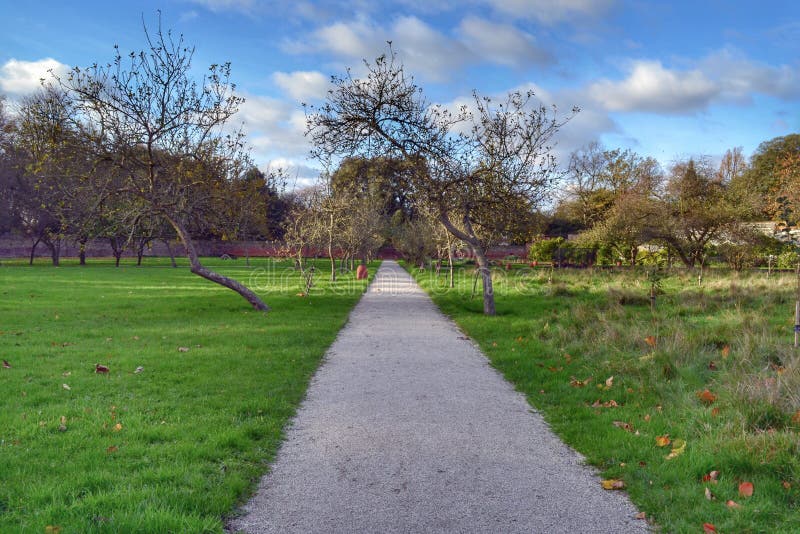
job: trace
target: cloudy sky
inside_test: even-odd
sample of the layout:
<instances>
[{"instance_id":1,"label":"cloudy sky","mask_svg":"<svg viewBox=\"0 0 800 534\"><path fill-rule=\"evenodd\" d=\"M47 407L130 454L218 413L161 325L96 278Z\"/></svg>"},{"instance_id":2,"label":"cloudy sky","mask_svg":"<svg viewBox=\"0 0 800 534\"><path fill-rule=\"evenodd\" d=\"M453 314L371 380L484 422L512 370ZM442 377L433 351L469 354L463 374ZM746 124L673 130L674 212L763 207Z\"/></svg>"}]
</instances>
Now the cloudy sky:
<instances>
[{"instance_id":1,"label":"cloudy sky","mask_svg":"<svg viewBox=\"0 0 800 534\"><path fill-rule=\"evenodd\" d=\"M796 0L670 0L348 0L303 1L279 0L164 0L160 2L4 1L0 21L0 91L12 101L35 89L46 72L111 60L115 43L125 52L143 48L142 20L154 26L160 9L164 26L182 34L196 47L195 65L199 74L210 63L230 61L239 91L247 100L236 120L244 123L259 166L292 166L301 178L312 179L314 162L308 161L301 102L314 103L325 96L329 76L384 52L389 39L430 101L448 104L464 100L474 90L487 95L501 95L513 89L532 88L543 102L557 105L565 114L575 105L583 110L563 129L557 141L560 155L596 139L609 148L626 147L667 164L676 158L697 155L719 156L728 148L741 146L749 156L763 140L800 131L800 3Z\"/></svg>"}]
</instances>

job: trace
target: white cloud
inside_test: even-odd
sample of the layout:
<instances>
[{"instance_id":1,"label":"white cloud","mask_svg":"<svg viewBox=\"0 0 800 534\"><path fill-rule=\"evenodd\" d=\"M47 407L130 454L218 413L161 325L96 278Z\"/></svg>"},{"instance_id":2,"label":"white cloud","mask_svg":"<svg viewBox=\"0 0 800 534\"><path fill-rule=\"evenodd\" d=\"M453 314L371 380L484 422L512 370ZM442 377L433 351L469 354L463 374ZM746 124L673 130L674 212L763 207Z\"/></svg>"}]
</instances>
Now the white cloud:
<instances>
[{"instance_id":1,"label":"white cloud","mask_svg":"<svg viewBox=\"0 0 800 534\"><path fill-rule=\"evenodd\" d=\"M51 78L50 71L58 75L63 75L69 70L68 66L52 58L47 58L37 61L25 61L10 59L0 69L0 90L13 95L23 95L31 93L41 87L41 79L47 80Z\"/></svg>"},{"instance_id":2,"label":"white cloud","mask_svg":"<svg viewBox=\"0 0 800 534\"><path fill-rule=\"evenodd\" d=\"M720 92L718 85L699 70L677 71L665 69L659 61L637 61L632 64L628 77L620 81L602 80L589 86L589 95L607 109L613 111L642 111L660 113L687 113L706 108L709 104Z\"/></svg>"},{"instance_id":3,"label":"white cloud","mask_svg":"<svg viewBox=\"0 0 800 534\"><path fill-rule=\"evenodd\" d=\"M724 49L708 56L700 62L701 69L718 80L724 97L737 101L749 102L753 93L759 93L785 99L800 98L800 67L791 67L787 65L774 66L750 60L734 50Z\"/></svg>"},{"instance_id":4,"label":"white cloud","mask_svg":"<svg viewBox=\"0 0 800 534\"><path fill-rule=\"evenodd\" d=\"M492 62L503 65L516 66L532 63L544 63L550 59L546 52L536 46L534 37L510 25L493 23L477 17L470 16L462 20L459 29L465 44L476 55Z\"/></svg>"},{"instance_id":5,"label":"white cloud","mask_svg":"<svg viewBox=\"0 0 800 534\"><path fill-rule=\"evenodd\" d=\"M578 17L595 17L603 14L615 4L615 0L485 0L488 5L498 12L518 18L534 19L545 24L553 24Z\"/></svg>"},{"instance_id":6,"label":"white cloud","mask_svg":"<svg viewBox=\"0 0 800 534\"><path fill-rule=\"evenodd\" d=\"M295 71L290 73L280 72L275 72L272 76L273 80L285 93L298 102L305 102L322 99L325 97L329 88L329 78L317 71Z\"/></svg>"},{"instance_id":7,"label":"white cloud","mask_svg":"<svg viewBox=\"0 0 800 534\"><path fill-rule=\"evenodd\" d=\"M366 59L371 59L387 51L387 41L393 41L395 51L409 71L423 76L430 80L439 81L445 80L468 60L471 52L462 43L443 34L414 16L399 17L388 29L365 20L359 20L347 23L339 22L315 30L307 40L287 42L284 47L289 53L303 53L326 52L351 63Z\"/></svg>"}]
</instances>

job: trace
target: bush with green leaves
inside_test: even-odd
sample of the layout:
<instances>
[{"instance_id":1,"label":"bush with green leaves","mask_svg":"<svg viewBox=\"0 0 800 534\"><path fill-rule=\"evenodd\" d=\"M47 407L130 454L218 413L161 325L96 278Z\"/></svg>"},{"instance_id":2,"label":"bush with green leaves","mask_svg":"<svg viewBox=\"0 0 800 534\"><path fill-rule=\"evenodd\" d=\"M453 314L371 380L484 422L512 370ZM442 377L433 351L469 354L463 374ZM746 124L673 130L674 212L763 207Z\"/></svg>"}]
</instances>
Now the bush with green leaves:
<instances>
[{"instance_id":1,"label":"bush with green leaves","mask_svg":"<svg viewBox=\"0 0 800 534\"><path fill-rule=\"evenodd\" d=\"M553 260L553 257L556 250L564 245L565 241L564 237L558 237L554 238L547 238L539 240L530 245L528 255L529 261L544 261L548 262Z\"/></svg>"}]
</instances>

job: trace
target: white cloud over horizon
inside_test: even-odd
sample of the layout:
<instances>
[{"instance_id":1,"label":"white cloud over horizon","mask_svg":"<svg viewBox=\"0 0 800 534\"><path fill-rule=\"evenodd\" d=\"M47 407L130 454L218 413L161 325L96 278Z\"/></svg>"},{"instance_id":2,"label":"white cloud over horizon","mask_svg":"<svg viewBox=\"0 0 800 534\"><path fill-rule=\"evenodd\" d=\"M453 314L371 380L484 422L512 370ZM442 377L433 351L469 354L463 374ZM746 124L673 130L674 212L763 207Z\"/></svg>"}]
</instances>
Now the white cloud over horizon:
<instances>
[{"instance_id":1,"label":"white cloud over horizon","mask_svg":"<svg viewBox=\"0 0 800 534\"><path fill-rule=\"evenodd\" d=\"M12 96L22 96L33 93L42 86L42 80L50 80L52 74L63 75L69 70L69 66L49 57L35 61L25 61L12 58L0 67L0 90Z\"/></svg>"},{"instance_id":2,"label":"white cloud over horizon","mask_svg":"<svg viewBox=\"0 0 800 534\"><path fill-rule=\"evenodd\" d=\"M281 89L284 93L298 102L305 102L324 99L330 87L330 78L317 71L296 71L288 73L279 71L272 73L272 79Z\"/></svg>"},{"instance_id":3,"label":"white cloud over horizon","mask_svg":"<svg viewBox=\"0 0 800 534\"><path fill-rule=\"evenodd\" d=\"M591 84L588 89L588 94L610 111L622 112L689 113L706 108L720 92L719 86L698 69L680 71L664 68L660 61L635 61L630 65L627 78L619 81L603 79Z\"/></svg>"}]
</instances>

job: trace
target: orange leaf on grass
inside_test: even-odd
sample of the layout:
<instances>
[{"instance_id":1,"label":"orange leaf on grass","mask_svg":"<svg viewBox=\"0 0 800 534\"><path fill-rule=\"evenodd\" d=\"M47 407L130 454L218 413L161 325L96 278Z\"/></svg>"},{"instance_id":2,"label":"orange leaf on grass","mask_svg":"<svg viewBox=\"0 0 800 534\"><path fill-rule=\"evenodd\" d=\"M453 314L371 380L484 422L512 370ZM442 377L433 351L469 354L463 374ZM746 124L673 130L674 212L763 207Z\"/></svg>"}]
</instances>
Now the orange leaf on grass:
<instances>
[{"instance_id":1,"label":"orange leaf on grass","mask_svg":"<svg viewBox=\"0 0 800 534\"><path fill-rule=\"evenodd\" d=\"M740 484L738 490L740 496L748 498L752 496L754 491L754 487L752 483L746 481L741 483Z\"/></svg>"},{"instance_id":2,"label":"orange leaf on grass","mask_svg":"<svg viewBox=\"0 0 800 534\"><path fill-rule=\"evenodd\" d=\"M704 534L713 534L717 533L716 527L713 524L709 523L703 523L703 530Z\"/></svg>"},{"instance_id":3,"label":"orange leaf on grass","mask_svg":"<svg viewBox=\"0 0 800 534\"><path fill-rule=\"evenodd\" d=\"M710 482L716 484L718 480L719 473L720 472L715 470L710 472L702 477L702 482Z\"/></svg>"},{"instance_id":4,"label":"orange leaf on grass","mask_svg":"<svg viewBox=\"0 0 800 534\"><path fill-rule=\"evenodd\" d=\"M724 345L721 350L721 355L723 359L727 359L729 357L730 351L730 346L728 345Z\"/></svg>"},{"instance_id":5,"label":"orange leaf on grass","mask_svg":"<svg viewBox=\"0 0 800 534\"><path fill-rule=\"evenodd\" d=\"M707 405L709 405L715 402L718 396L714 394L707 389L706 389L701 392L696 393L696 395L701 402Z\"/></svg>"},{"instance_id":6,"label":"orange leaf on grass","mask_svg":"<svg viewBox=\"0 0 800 534\"><path fill-rule=\"evenodd\" d=\"M730 508L736 509L741 508L741 505L732 500L728 500L726 501L726 505L729 509Z\"/></svg>"},{"instance_id":7,"label":"orange leaf on grass","mask_svg":"<svg viewBox=\"0 0 800 534\"><path fill-rule=\"evenodd\" d=\"M656 445L659 447L663 447L668 446L671 442L669 435L665 435L663 436L657 436L656 439Z\"/></svg>"},{"instance_id":8,"label":"orange leaf on grass","mask_svg":"<svg viewBox=\"0 0 800 534\"><path fill-rule=\"evenodd\" d=\"M645 342L651 347L655 347L657 341L655 336L648 336L645 338Z\"/></svg>"}]
</instances>

